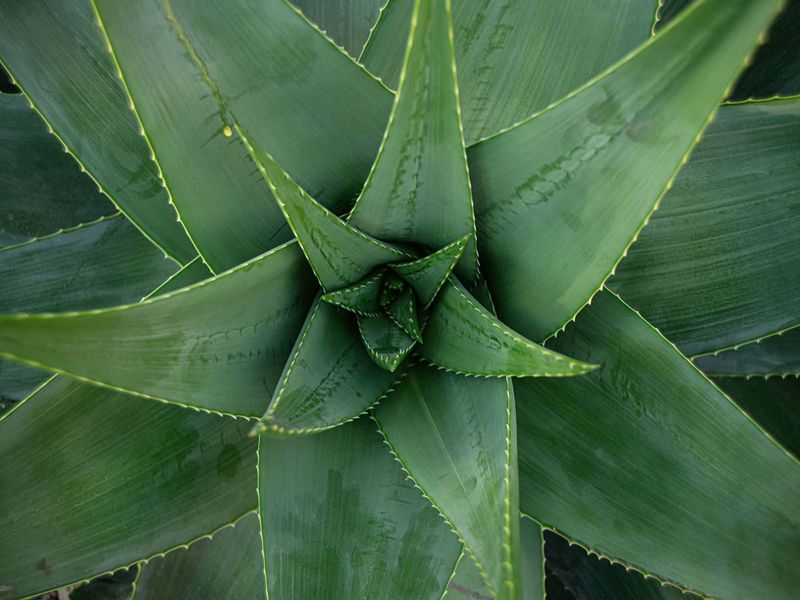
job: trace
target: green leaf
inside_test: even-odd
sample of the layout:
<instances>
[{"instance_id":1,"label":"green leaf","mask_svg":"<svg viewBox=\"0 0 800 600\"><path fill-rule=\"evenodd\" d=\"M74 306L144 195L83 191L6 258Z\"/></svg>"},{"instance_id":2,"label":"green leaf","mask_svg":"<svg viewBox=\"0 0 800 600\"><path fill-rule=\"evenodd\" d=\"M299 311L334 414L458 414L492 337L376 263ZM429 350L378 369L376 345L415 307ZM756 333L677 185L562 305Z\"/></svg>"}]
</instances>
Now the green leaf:
<instances>
[{"instance_id":1,"label":"green leaf","mask_svg":"<svg viewBox=\"0 0 800 600\"><path fill-rule=\"evenodd\" d=\"M708 355L697 357L694 361L697 366L709 375L720 376L766 377L775 376L785 377L789 375L800 377L800 328L795 328L783 334L771 336L757 342L747 344L739 348L725 351L715 355Z\"/></svg>"},{"instance_id":2,"label":"green leaf","mask_svg":"<svg viewBox=\"0 0 800 600\"><path fill-rule=\"evenodd\" d=\"M256 430L260 433L283 434L307 434L333 427L358 416L383 397L398 377L376 365L363 347L354 316L343 312L318 299L314 304L299 335L272 399Z\"/></svg>"},{"instance_id":3,"label":"green leaf","mask_svg":"<svg viewBox=\"0 0 800 600\"><path fill-rule=\"evenodd\" d=\"M107 0L92 0L102 29L112 49L115 64L131 98L171 199L192 240L206 263L217 272L231 268L288 240L292 235L240 138L233 137L232 118L205 66L187 40L184 32L162 0L149 0L128 4Z\"/></svg>"},{"instance_id":4,"label":"green leaf","mask_svg":"<svg viewBox=\"0 0 800 600\"><path fill-rule=\"evenodd\" d=\"M57 377L0 419L0 489L0 527L2 531L0 571L0 598L34 595L128 565L210 533L255 507L255 442L247 437L248 423L155 403Z\"/></svg>"},{"instance_id":5,"label":"green leaf","mask_svg":"<svg viewBox=\"0 0 800 600\"><path fill-rule=\"evenodd\" d=\"M800 287L800 193L800 145L800 99L782 101L723 106L690 160L628 256L608 284L690 356L720 350L769 335L799 324L797 292Z\"/></svg>"},{"instance_id":6,"label":"green leaf","mask_svg":"<svg viewBox=\"0 0 800 600\"><path fill-rule=\"evenodd\" d=\"M484 0L454 0L453 27L455 34L455 53L466 137L468 144L508 127L566 95L647 39L657 0L622 2L618 0L559 0L514 0L503 2ZM402 64L412 8L412 1L391 1L384 10L361 57L362 62L389 85L396 88Z\"/></svg>"},{"instance_id":7,"label":"green leaf","mask_svg":"<svg viewBox=\"0 0 800 600\"><path fill-rule=\"evenodd\" d=\"M422 258L413 261L391 265L392 269L414 288L421 302L425 308L429 307L447 279L466 248L468 236L464 236L439 250Z\"/></svg>"},{"instance_id":8,"label":"green leaf","mask_svg":"<svg viewBox=\"0 0 800 600\"><path fill-rule=\"evenodd\" d=\"M376 21L383 6L387 4L388 0L290 0L311 21L315 24L353 57L358 57Z\"/></svg>"},{"instance_id":9,"label":"green leaf","mask_svg":"<svg viewBox=\"0 0 800 600\"><path fill-rule=\"evenodd\" d=\"M312 436L288 439L260 438L260 509L269 596L273 598L388 599L406 598L439 600L461 550L456 539L394 462L368 419L362 418L347 425Z\"/></svg>"},{"instance_id":10,"label":"green leaf","mask_svg":"<svg viewBox=\"0 0 800 600\"><path fill-rule=\"evenodd\" d=\"M0 246L18 243L62 229L76 226L116 212L114 206L98 193L95 186L72 159L64 154L57 140L47 132L46 126L28 104L23 95L0 94L0 171L3 175L3 209L0 213Z\"/></svg>"},{"instance_id":11,"label":"green leaf","mask_svg":"<svg viewBox=\"0 0 800 600\"><path fill-rule=\"evenodd\" d=\"M800 518L795 507L800 488L800 464L770 438L665 339L612 293L602 293L554 343L555 349L604 364L602 368L586 376L564 380L528 379L515 381L519 428L520 502L522 511L596 551L705 595L724 598L790 598L800 575L800 564L785 558L800 553Z\"/></svg>"},{"instance_id":12,"label":"green leaf","mask_svg":"<svg viewBox=\"0 0 800 600\"><path fill-rule=\"evenodd\" d=\"M502 321L532 339L543 339L564 326L586 304L608 276L646 222L763 29L776 11L778 0L704 0L669 28L572 96L510 130L471 148L470 163L483 267Z\"/></svg>"},{"instance_id":13,"label":"green leaf","mask_svg":"<svg viewBox=\"0 0 800 600\"><path fill-rule=\"evenodd\" d=\"M167 598L182 598L196 600L231 600L263 598L265 594L259 518L256 514L249 514L236 523L235 527L227 527L219 531L210 539L203 539L191 544L188 548L176 550L162 557L156 557L141 567L142 571L136 582L135 592L130 599Z\"/></svg>"},{"instance_id":14,"label":"green leaf","mask_svg":"<svg viewBox=\"0 0 800 600\"><path fill-rule=\"evenodd\" d=\"M48 125L109 197L143 233L182 264L192 259L196 254L163 190L146 142L141 135L124 88L118 77L101 31L97 25L89 0L64 3L39 2L25 7L14 0L1 0L0 5L0 54L2 61L37 111L43 115Z\"/></svg>"},{"instance_id":15,"label":"green leaf","mask_svg":"<svg viewBox=\"0 0 800 600\"><path fill-rule=\"evenodd\" d=\"M308 308L315 284L296 243L291 242L224 274L179 291L147 300L138 304L80 313L0 316L0 355L20 360L115 389L151 398L233 415L260 417L277 382Z\"/></svg>"},{"instance_id":16,"label":"green leaf","mask_svg":"<svg viewBox=\"0 0 800 600\"><path fill-rule=\"evenodd\" d=\"M393 373L400 365L416 343L415 339L386 315L373 316L358 316L358 329L366 351L373 362L381 368Z\"/></svg>"},{"instance_id":17,"label":"green leaf","mask_svg":"<svg viewBox=\"0 0 800 600\"><path fill-rule=\"evenodd\" d=\"M330 291L357 283L376 267L410 255L363 233L342 220L311 197L266 153L257 150L259 165L302 249L323 289Z\"/></svg>"},{"instance_id":18,"label":"green leaf","mask_svg":"<svg viewBox=\"0 0 800 600\"><path fill-rule=\"evenodd\" d=\"M462 236L474 234L468 239L463 261L455 269L465 280L472 281L477 276L478 262L474 233L475 225L456 82L449 0L416 0L400 84L378 156L349 218L354 226L381 239L413 242L437 249Z\"/></svg>"},{"instance_id":19,"label":"green leaf","mask_svg":"<svg viewBox=\"0 0 800 600\"><path fill-rule=\"evenodd\" d=\"M400 293L386 308L386 315L409 336L417 342L422 343L422 334L417 312L417 298L413 289L409 287L405 287Z\"/></svg>"},{"instance_id":20,"label":"green leaf","mask_svg":"<svg viewBox=\"0 0 800 600\"><path fill-rule=\"evenodd\" d=\"M170 0L176 17L218 89L222 101L255 146L270 154L310 195L335 212L345 211L362 186L377 151L392 101L391 94L375 79L349 57L318 33L296 10L283 0L230 0L223 3L211 3L194 0Z\"/></svg>"},{"instance_id":21,"label":"green leaf","mask_svg":"<svg viewBox=\"0 0 800 600\"><path fill-rule=\"evenodd\" d=\"M800 378L794 377L762 379L758 378L748 379L737 377L721 377L713 379L715 383L752 417L784 447L796 456L800 458Z\"/></svg>"},{"instance_id":22,"label":"green leaf","mask_svg":"<svg viewBox=\"0 0 800 600\"><path fill-rule=\"evenodd\" d=\"M324 301L360 315L372 316L380 313L380 299L385 272L382 268L372 275L353 285L336 291L324 294L321 299Z\"/></svg>"},{"instance_id":23,"label":"green leaf","mask_svg":"<svg viewBox=\"0 0 800 600\"><path fill-rule=\"evenodd\" d=\"M433 365L464 374L488 377L511 376L536 376L559 377L585 374L598 366L584 363L552 351L532 342L505 326L475 299L457 280L451 279L443 288L439 298L432 310L425 329L424 342L420 347L421 355Z\"/></svg>"},{"instance_id":24,"label":"green leaf","mask_svg":"<svg viewBox=\"0 0 800 600\"><path fill-rule=\"evenodd\" d=\"M148 299L155 296L178 290L212 277L213 275L205 263L203 263L201 257L197 256L166 280L162 284L142 299Z\"/></svg>"},{"instance_id":25,"label":"green leaf","mask_svg":"<svg viewBox=\"0 0 800 600\"><path fill-rule=\"evenodd\" d=\"M519 531L516 458L516 431L513 394L509 380L468 378L422 366L411 369L387 401L378 406L374 413L380 429L401 465L454 530L476 562L488 589L499 598L516 598L519 584Z\"/></svg>"}]
</instances>

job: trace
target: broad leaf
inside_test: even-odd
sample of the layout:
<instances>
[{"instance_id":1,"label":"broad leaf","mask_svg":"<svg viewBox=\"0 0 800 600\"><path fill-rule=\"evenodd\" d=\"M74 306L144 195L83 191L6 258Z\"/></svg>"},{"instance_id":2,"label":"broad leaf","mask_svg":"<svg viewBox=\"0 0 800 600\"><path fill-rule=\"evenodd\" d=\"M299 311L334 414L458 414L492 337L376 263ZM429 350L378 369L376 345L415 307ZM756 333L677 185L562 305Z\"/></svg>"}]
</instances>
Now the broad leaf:
<instances>
[{"instance_id":1,"label":"broad leaf","mask_svg":"<svg viewBox=\"0 0 800 600\"><path fill-rule=\"evenodd\" d=\"M457 280L451 279L444 287L432 310L424 332L424 342L419 349L425 360L436 366L461 373L487 377L512 376L543 376L552 377L580 375L588 372L598 366L584 363L547 349L521 336L503 324L476 300Z\"/></svg>"},{"instance_id":2,"label":"broad leaf","mask_svg":"<svg viewBox=\"0 0 800 600\"><path fill-rule=\"evenodd\" d=\"M453 0L453 27L455 34L455 53L466 137L469 143L508 127L564 96L647 39L658 0L623 2L616 0L558 0L514 0L503 2L484 0ZM413 3L407 0L391 0L385 9L361 57L362 62L389 85L396 88L401 68Z\"/></svg>"},{"instance_id":3,"label":"broad leaf","mask_svg":"<svg viewBox=\"0 0 800 600\"><path fill-rule=\"evenodd\" d=\"M214 534L212 538L199 540L185 549L178 549L162 557L156 557L140 567L141 572L136 582L135 592L130 599L182 598L196 600L232 600L265 598L265 585L259 521L257 514L250 514L238 521L234 527L227 527Z\"/></svg>"},{"instance_id":4,"label":"broad leaf","mask_svg":"<svg viewBox=\"0 0 800 600\"><path fill-rule=\"evenodd\" d=\"M339 599L364 598L393 600L399 598L439 599L458 558L461 547L456 539L391 458L370 420L364 418L317 435L289 439L260 438L260 507L269 596L273 598L322 598Z\"/></svg>"},{"instance_id":5,"label":"broad leaf","mask_svg":"<svg viewBox=\"0 0 800 600\"><path fill-rule=\"evenodd\" d=\"M381 239L412 242L438 249L458 238L472 233L456 270L465 280L474 281L478 271L474 218L458 96L450 19L449 0L416 0L405 60L395 101L377 159L349 218L354 226Z\"/></svg>"},{"instance_id":6,"label":"broad leaf","mask_svg":"<svg viewBox=\"0 0 800 600\"><path fill-rule=\"evenodd\" d=\"M43 115L48 125L115 204L151 239L179 262L191 260L196 253L180 224L157 175L157 171L122 84L119 80L101 30L97 25L90 1L61 2L48 0L23 5L15 0L1 0L0 5L0 55L4 64L38 111Z\"/></svg>"},{"instance_id":7,"label":"broad leaf","mask_svg":"<svg viewBox=\"0 0 800 600\"><path fill-rule=\"evenodd\" d=\"M374 363L381 368L393 373L400 365L416 343L415 339L385 314L376 316L358 316L358 329L367 353Z\"/></svg>"},{"instance_id":8,"label":"broad leaf","mask_svg":"<svg viewBox=\"0 0 800 600\"><path fill-rule=\"evenodd\" d=\"M363 346L356 324L356 318L317 299L298 337L268 408L256 430L260 433L283 434L307 434L333 427L358 416L381 399L389 390L397 376L375 364Z\"/></svg>"},{"instance_id":9,"label":"broad leaf","mask_svg":"<svg viewBox=\"0 0 800 600\"><path fill-rule=\"evenodd\" d=\"M499 598L515 598L519 592L519 522L516 462L516 429L513 394L509 380L469 378L423 366L418 366L411 369L389 398L374 411L379 427L402 466L454 530L476 562L488 589Z\"/></svg>"},{"instance_id":10,"label":"broad leaf","mask_svg":"<svg viewBox=\"0 0 800 600\"><path fill-rule=\"evenodd\" d=\"M203 0L170 0L175 15L218 89L221 100L257 147L270 154L313 197L336 212L346 210L363 184L378 148L392 101L391 94L352 59L313 29L303 17L284 0L207 2Z\"/></svg>"},{"instance_id":11,"label":"broad leaf","mask_svg":"<svg viewBox=\"0 0 800 600\"><path fill-rule=\"evenodd\" d=\"M467 238L463 237L433 253L416 260L392 265L392 269L414 288L422 304L426 309L431 304L451 273L466 247Z\"/></svg>"},{"instance_id":12,"label":"broad leaf","mask_svg":"<svg viewBox=\"0 0 800 600\"><path fill-rule=\"evenodd\" d=\"M315 24L353 57L358 57L378 17L382 7L386 5L388 0L290 0L310 21Z\"/></svg>"},{"instance_id":13,"label":"broad leaf","mask_svg":"<svg viewBox=\"0 0 800 600\"><path fill-rule=\"evenodd\" d=\"M758 376L763 377L776 376L785 377L789 375L800 377L800 326L780 335L771 336L760 341L747 344L737 349L728 350L715 355L700 356L694 360L695 364L707 374L714 375Z\"/></svg>"},{"instance_id":14,"label":"broad leaf","mask_svg":"<svg viewBox=\"0 0 800 600\"><path fill-rule=\"evenodd\" d=\"M139 304L81 313L0 316L0 354L116 389L152 398L229 414L258 417L262 415L307 311L315 284L297 244L292 242L217 277L176 292L146 300Z\"/></svg>"},{"instance_id":15,"label":"broad leaf","mask_svg":"<svg viewBox=\"0 0 800 600\"><path fill-rule=\"evenodd\" d=\"M349 225L311 197L268 155L258 151L260 167L319 282L326 291L335 290L357 283L375 267L410 256L409 255L367 235Z\"/></svg>"},{"instance_id":16,"label":"broad leaf","mask_svg":"<svg viewBox=\"0 0 800 600\"><path fill-rule=\"evenodd\" d=\"M564 326L588 302L634 240L713 113L762 29L767 25L778 4L777 0L705 0L679 21L575 94L505 133L474 146L469 154L482 263L502 321L532 339L543 339Z\"/></svg>"},{"instance_id":17,"label":"broad leaf","mask_svg":"<svg viewBox=\"0 0 800 600\"><path fill-rule=\"evenodd\" d=\"M797 292L800 287L800 173L800 144L800 99L722 107L688 164L683 169L659 210L608 284L690 356L723 349L769 335L800 323Z\"/></svg>"},{"instance_id":18,"label":"broad leaf","mask_svg":"<svg viewBox=\"0 0 800 600\"><path fill-rule=\"evenodd\" d=\"M611 293L603 292L579 316L577 322L554 340L555 349L604 364L602 368L583 377L562 380L528 379L515 381L519 425L520 503L522 510L594 550L708 596L727 598L790 598L800 573L799 563L786 558L800 553L800 518L795 507L800 488L800 463L780 447L653 328Z\"/></svg>"},{"instance_id":19,"label":"broad leaf","mask_svg":"<svg viewBox=\"0 0 800 600\"><path fill-rule=\"evenodd\" d=\"M233 267L290 239L291 233L242 141L233 135L233 118L203 63L199 59L169 7L163 0L145 0L132 3L122 3L111 0L94 0L100 24L113 52L116 63L153 151L167 190L190 236L206 263L217 272Z\"/></svg>"},{"instance_id":20,"label":"broad leaf","mask_svg":"<svg viewBox=\"0 0 800 600\"><path fill-rule=\"evenodd\" d=\"M114 206L98 193L95 185L86 175L81 173L75 161L65 155L58 141L50 134L40 118L29 106L24 96L0 94L0 171L3 177L3 196L0 213L0 247L17 243L92 221L115 212Z\"/></svg>"},{"instance_id":21,"label":"broad leaf","mask_svg":"<svg viewBox=\"0 0 800 600\"><path fill-rule=\"evenodd\" d=\"M135 398L57 377L0 419L0 489L0 527L4 533L0 539L0 597L14 598L38 594L161 553L209 533L255 507L255 441L247 437L248 423Z\"/></svg>"}]
</instances>

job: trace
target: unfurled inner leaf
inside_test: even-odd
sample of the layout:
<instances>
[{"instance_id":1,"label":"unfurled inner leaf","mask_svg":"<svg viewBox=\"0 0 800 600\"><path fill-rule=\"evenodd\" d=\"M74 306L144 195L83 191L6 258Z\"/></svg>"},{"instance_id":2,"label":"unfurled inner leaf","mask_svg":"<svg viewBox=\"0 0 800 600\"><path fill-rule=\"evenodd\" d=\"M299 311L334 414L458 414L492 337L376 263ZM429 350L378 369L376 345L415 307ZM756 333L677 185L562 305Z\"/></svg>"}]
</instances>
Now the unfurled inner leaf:
<instances>
[{"instance_id":1,"label":"unfurled inner leaf","mask_svg":"<svg viewBox=\"0 0 800 600\"><path fill-rule=\"evenodd\" d=\"M374 362L382 368L394 372L403 361L416 343L415 338L411 336L386 315L376 316L358 316L358 327L365 349Z\"/></svg>"},{"instance_id":2,"label":"unfurled inner leaf","mask_svg":"<svg viewBox=\"0 0 800 600\"><path fill-rule=\"evenodd\" d=\"M424 308L430 306L439 291L460 258L467 244L468 236L465 236L427 256L413 261L391 265L392 269L397 273L414 288Z\"/></svg>"},{"instance_id":3,"label":"unfurled inner leaf","mask_svg":"<svg viewBox=\"0 0 800 600\"><path fill-rule=\"evenodd\" d=\"M351 286L327 293L322 296L322 300L360 315L376 315L381 311L380 299L385 272L382 269Z\"/></svg>"},{"instance_id":4,"label":"unfurled inner leaf","mask_svg":"<svg viewBox=\"0 0 800 600\"><path fill-rule=\"evenodd\" d=\"M418 317L416 294L412 288L406 287L386 308L386 315L397 325L417 342L422 342L422 335L421 328Z\"/></svg>"}]
</instances>

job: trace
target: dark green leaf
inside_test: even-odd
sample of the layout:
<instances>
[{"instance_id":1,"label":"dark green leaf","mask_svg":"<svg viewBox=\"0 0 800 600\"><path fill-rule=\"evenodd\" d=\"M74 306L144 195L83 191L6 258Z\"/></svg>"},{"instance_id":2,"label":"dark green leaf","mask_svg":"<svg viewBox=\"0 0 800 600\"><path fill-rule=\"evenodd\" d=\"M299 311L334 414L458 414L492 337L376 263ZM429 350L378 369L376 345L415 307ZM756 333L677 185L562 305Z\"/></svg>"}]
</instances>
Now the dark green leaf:
<instances>
[{"instance_id":1,"label":"dark green leaf","mask_svg":"<svg viewBox=\"0 0 800 600\"><path fill-rule=\"evenodd\" d=\"M658 0L640 0L629 2L617 0L558 0L514 0L503 2L484 0L453 0L453 25L455 36L455 53L466 137L469 143L510 126L564 96L647 39ZM407 0L392 0L385 9L362 56L364 64L391 86L397 87L413 3Z\"/></svg>"},{"instance_id":2,"label":"dark green leaf","mask_svg":"<svg viewBox=\"0 0 800 600\"><path fill-rule=\"evenodd\" d=\"M49 126L116 205L152 240L178 261L187 263L196 253L168 201L146 143L139 131L139 126L129 106L129 99L119 79L102 33L96 22L89 0L66 2L47 0L23 5L15 0L1 0L0 5L0 55L4 64L38 111L43 114Z\"/></svg>"},{"instance_id":3,"label":"dark green leaf","mask_svg":"<svg viewBox=\"0 0 800 600\"><path fill-rule=\"evenodd\" d=\"M181 289L209 278L213 276L207 265L203 262L200 256L197 256L169 278L163 282L160 286L148 294L144 299Z\"/></svg>"},{"instance_id":4,"label":"dark green leaf","mask_svg":"<svg viewBox=\"0 0 800 600\"><path fill-rule=\"evenodd\" d=\"M233 135L232 118L213 81L163 0L145 0L125 4L114 0L93 0L100 24L113 52L115 63L131 97L171 199L193 242L208 265L217 272L231 268L290 239L291 233L242 141Z\"/></svg>"},{"instance_id":5,"label":"dark green leaf","mask_svg":"<svg viewBox=\"0 0 800 600\"><path fill-rule=\"evenodd\" d=\"M515 598L521 581L519 571L519 522L516 462L516 429L513 394L509 380L468 378L422 366L412 368L390 397L375 410L375 416L388 443L405 470L451 526L476 562L488 589L499 598Z\"/></svg>"},{"instance_id":6,"label":"dark green leaf","mask_svg":"<svg viewBox=\"0 0 800 600\"><path fill-rule=\"evenodd\" d=\"M382 8L388 0L291 0L293 4L302 11L305 16L347 51L354 58L358 57Z\"/></svg>"},{"instance_id":7,"label":"dark green leaf","mask_svg":"<svg viewBox=\"0 0 800 600\"><path fill-rule=\"evenodd\" d=\"M596 551L708 596L737 599L792 597L800 572L800 563L786 558L800 554L800 516L794 506L800 494L800 464L770 438L653 328L610 292L603 292L579 316L577 322L554 340L555 349L604 364L602 368L584 377L563 380L527 379L515 381L519 416L520 500L522 510Z\"/></svg>"},{"instance_id":8,"label":"dark green leaf","mask_svg":"<svg viewBox=\"0 0 800 600\"><path fill-rule=\"evenodd\" d=\"M532 339L543 339L564 326L586 304L608 276L646 222L759 35L776 10L778 0L705 0L684 18L572 96L509 131L474 146L469 153L482 263L502 321Z\"/></svg>"},{"instance_id":9,"label":"dark green leaf","mask_svg":"<svg viewBox=\"0 0 800 600\"><path fill-rule=\"evenodd\" d=\"M0 202L0 246L16 243L88 222L115 212L114 206L98 193L91 179L81 172L73 159L65 154L57 140L49 133L41 119L29 106L24 96L0 94L0 172L3 178L3 196Z\"/></svg>"},{"instance_id":10,"label":"dark green leaf","mask_svg":"<svg viewBox=\"0 0 800 600\"><path fill-rule=\"evenodd\" d=\"M361 414L385 395L397 377L375 364L363 346L353 315L345 313L318 299L314 304L299 335L272 399L257 429L258 433L287 434L307 434L336 426Z\"/></svg>"},{"instance_id":11,"label":"dark green leaf","mask_svg":"<svg viewBox=\"0 0 800 600\"><path fill-rule=\"evenodd\" d=\"M219 276L180 291L146 300L138 304L80 313L0 316L0 355L14 358L116 389L152 398L235 415L260 417L264 411L306 314L315 284L297 244L292 242Z\"/></svg>"},{"instance_id":12,"label":"dark green leaf","mask_svg":"<svg viewBox=\"0 0 800 600\"><path fill-rule=\"evenodd\" d=\"M4 532L0 540L0 597L6 599L36 594L124 566L165 551L210 533L255 507L255 442L247 437L248 423L155 403L57 377L0 420L0 490L0 528Z\"/></svg>"},{"instance_id":13,"label":"dark green leaf","mask_svg":"<svg viewBox=\"0 0 800 600\"><path fill-rule=\"evenodd\" d=\"M416 342L422 342L422 334L417 312L417 297L414 290L410 287L405 287L400 293L386 308L386 315L409 336L413 338Z\"/></svg>"},{"instance_id":14,"label":"dark green leaf","mask_svg":"<svg viewBox=\"0 0 800 600\"><path fill-rule=\"evenodd\" d=\"M795 328L781 335L776 335L768 337L759 342L750 343L734 350L728 350L715 355L702 356L695 359L695 364L705 372L711 375L759 376L760 377L793 375L800 378L800 328Z\"/></svg>"},{"instance_id":15,"label":"dark green leaf","mask_svg":"<svg viewBox=\"0 0 800 600\"><path fill-rule=\"evenodd\" d=\"M217 600L236 600L262 598L266 597L263 561L261 554L260 521L255 513L242 518L234 527L227 527L214 534L213 538L199 540L187 548L173 551L163 557L156 557L143 566L141 574L137 579L135 593L130 600L167 599Z\"/></svg>"},{"instance_id":16,"label":"dark green leaf","mask_svg":"<svg viewBox=\"0 0 800 600\"><path fill-rule=\"evenodd\" d=\"M461 546L436 513L407 479L386 450L371 421L364 418L314 436L288 439L260 438L260 497L267 582L270 598L348 599L359 598L395 600L400 598L439 600L458 557Z\"/></svg>"},{"instance_id":17,"label":"dark green leaf","mask_svg":"<svg viewBox=\"0 0 800 600\"><path fill-rule=\"evenodd\" d=\"M322 296L322 300L360 315L377 315L381 310L380 301L385 272L384 270L379 270L374 274L351 286L332 292L328 292Z\"/></svg>"},{"instance_id":18,"label":"dark green leaf","mask_svg":"<svg viewBox=\"0 0 800 600\"><path fill-rule=\"evenodd\" d=\"M354 226L381 239L420 243L430 248L439 248L462 236L473 234L468 240L463 259L455 268L465 280L474 281L478 271L474 218L456 81L448 0L416 0L404 63L397 94L378 156L348 221Z\"/></svg>"},{"instance_id":19,"label":"dark green leaf","mask_svg":"<svg viewBox=\"0 0 800 600\"><path fill-rule=\"evenodd\" d=\"M424 343L420 346L422 356L433 365L461 373L488 377L511 376L542 376L553 377L581 375L597 367L554 352L532 342L505 326L475 299L457 280L451 279L444 287L432 310L424 332Z\"/></svg>"},{"instance_id":20,"label":"dark green leaf","mask_svg":"<svg viewBox=\"0 0 800 600\"><path fill-rule=\"evenodd\" d=\"M358 316L358 328L366 351L373 362L381 368L393 373L403 361L416 343L415 339L386 315L376 316Z\"/></svg>"},{"instance_id":21,"label":"dark green leaf","mask_svg":"<svg viewBox=\"0 0 800 600\"><path fill-rule=\"evenodd\" d=\"M684 167L665 200L609 284L689 356L723 349L769 335L800 323L797 292L800 287L800 180L800 99L722 107L688 164Z\"/></svg>"},{"instance_id":22,"label":"dark green leaf","mask_svg":"<svg viewBox=\"0 0 800 600\"><path fill-rule=\"evenodd\" d=\"M392 269L414 288L423 306L427 308L431 304L463 253L467 243L467 235L427 256L413 261L392 265Z\"/></svg>"}]
</instances>

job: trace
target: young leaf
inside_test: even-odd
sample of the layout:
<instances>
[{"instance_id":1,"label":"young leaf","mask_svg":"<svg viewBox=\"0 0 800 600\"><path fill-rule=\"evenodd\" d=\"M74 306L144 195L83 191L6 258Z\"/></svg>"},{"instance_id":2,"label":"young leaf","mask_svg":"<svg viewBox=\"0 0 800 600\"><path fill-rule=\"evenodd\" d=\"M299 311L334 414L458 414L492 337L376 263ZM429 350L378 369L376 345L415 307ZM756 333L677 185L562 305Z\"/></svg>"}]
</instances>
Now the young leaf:
<instances>
[{"instance_id":1,"label":"young leaf","mask_svg":"<svg viewBox=\"0 0 800 600\"><path fill-rule=\"evenodd\" d=\"M365 348L370 358L381 368L393 373L400 365L416 343L415 339L402 328L386 315L371 316L358 316L358 328Z\"/></svg>"},{"instance_id":2,"label":"young leaf","mask_svg":"<svg viewBox=\"0 0 800 600\"><path fill-rule=\"evenodd\" d=\"M421 354L426 360L434 365L464 374L488 377L511 376L570 376L584 374L597 367L570 358L547 349L524 338L503 324L476 300L457 280L451 279L443 288L439 298L432 310L425 329L424 342L420 348Z\"/></svg>"},{"instance_id":3,"label":"young leaf","mask_svg":"<svg viewBox=\"0 0 800 600\"><path fill-rule=\"evenodd\" d=\"M113 388L143 396L233 415L261 417L305 316L316 285L296 242L292 242L219 276L174 293L153 298L138 304L79 313L0 316L0 354Z\"/></svg>"},{"instance_id":4,"label":"young leaf","mask_svg":"<svg viewBox=\"0 0 800 600\"><path fill-rule=\"evenodd\" d=\"M163 189L146 143L142 137L123 85L120 81L89 1L45 3L41 1L26 7L13 0L1 0L0 5L0 55L4 64L38 111L43 115L48 125L109 197L144 234L182 264L191 260L196 254Z\"/></svg>"},{"instance_id":5,"label":"young leaf","mask_svg":"<svg viewBox=\"0 0 800 600\"><path fill-rule=\"evenodd\" d=\"M447 279L466 248L468 235L426 256L413 261L391 265L392 269L414 288L422 304L426 308L430 306L444 283Z\"/></svg>"},{"instance_id":6,"label":"young leaf","mask_svg":"<svg viewBox=\"0 0 800 600\"><path fill-rule=\"evenodd\" d=\"M380 299L385 272L384 270L379 270L374 274L351 286L327 293L322 296L322 300L354 313L366 316L374 316L380 312Z\"/></svg>"},{"instance_id":7,"label":"young leaf","mask_svg":"<svg viewBox=\"0 0 800 600\"><path fill-rule=\"evenodd\" d=\"M12 597L37 596L50 590L149 558L208 534L256 507L255 441L248 437L248 423L139 399L57 376L0 420L0 488L0 527L2 531L0 573L3 594Z\"/></svg>"},{"instance_id":8,"label":"young leaf","mask_svg":"<svg viewBox=\"0 0 800 600\"><path fill-rule=\"evenodd\" d=\"M370 421L364 418L317 435L288 439L260 438L259 484L263 547L269 598L329 598L336 599L369 598L439 600L458 557L461 545L392 459Z\"/></svg>"},{"instance_id":9,"label":"young leaf","mask_svg":"<svg viewBox=\"0 0 800 600\"><path fill-rule=\"evenodd\" d=\"M707 0L697 3L685 16L578 92L514 128L475 146L469 153L483 266L502 321L532 339L541 340L564 326L588 302L614 268L645 223L719 103L757 39L777 9L780 0Z\"/></svg>"},{"instance_id":10,"label":"young leaf","mask_svg":"<svg viewBox=\"0 0 800 600\"><path fill-rule=\"evenodd\" d=\"M800 378L800 326L785 333L768 337L758 342L754 342L743 346L737 349L728 350L715 355L706 355L698 357L693 361L699 368L708 374L716 376L768 377L773 376L785 377L790 374Z\"/></svg>"},{"instance_id":11,"label":"young leaf","mask_svg":"<svg viewBox=\"0 0 800 600\"><path fill-rule=\"evenodd\" d=\"M354 226L381 239L419 243L432 248L439 248L464 235L474 234L475 224L460 115L450 21L450 0L416 0L405 60L395 101L380 151L362 191L348 219ZM464 279L471 281L477 276L478 262L474 235L468 239L463 260L455 269Z\"/></svg>"},{"instance_id":12,"label":"young leaf","mask_svg":"<svg viewBox=\"0 0 800 600\"><path fill-rule=\"evenodd\" d=\"M723 106L647 228L608 284L690 356L719 350L760 338L800 324L798 293L800 286L800 187L800 99Z\"/></svg>"},{"instance_id":13,"label":"young leaf","mask_svg":"<svg viewBox=\"0 0 800 600\"><path fill-rule=\"evenodd\" d=\"M266 413L256 427L257 432L278 435L312 433L338 425L361 414L387 393L398 376L375 364L363 346L354 316L343 312L318 299L314 304L295 344Z\"/></svg>"},{"instance_id":14,"label":"young leaf","mask_svg":"<svg viewBox=\"0 0 800 600\"><path fill-rule=\"evenodd\" d=\"M520 503L522 510L590 548L706 596L735 599L792 597L800 572L800 563L785 558L800 553L800 517L795 507L800 491L800 464L761 429L642 318L611 293L602 293L554 343L558 350L603 363L602 368L583 377L560 380L528 379L514 380L519 418Z\"/></svg>"},{"instance_id":15,"label":"young leaf","mask_svg":"<svg viewBox=\"0 0 800 600\"><path fill-rule=\"evenodd\" d=\"M417 312L417 298L413 289L409 287L405 287L403 291L386 307L386 313L389 318L409 336L417 342L422 342L422 334Z\"/></svg>"},{"instance_id":16,"label":"young leaf","mask_svg":"<svg viewBox=\"0 0 800 600\"><path fill-rule=\"evenodd\" d=\"M374 414L388 444L404 468L454 530L476 562L488 589L499 599L516 598L519 591L519 516L517 494L516 428L513 394L509 380L468 378L422 366L412 368L387 401L378 406Z\"/></svg>"},{"instance_id":17,"label":"young leaf","mask_svg":"<svg viewBox=\"0 0 800 600\"><path fill-rule=\"evenodd\" d=\"M283 212L323 289L330 291L356 284L374 268L383 264L409 257L406 253L365 234L345 222L312 198L266 153L256 150L260 168Z\"/></svg>"}]
</instances>

